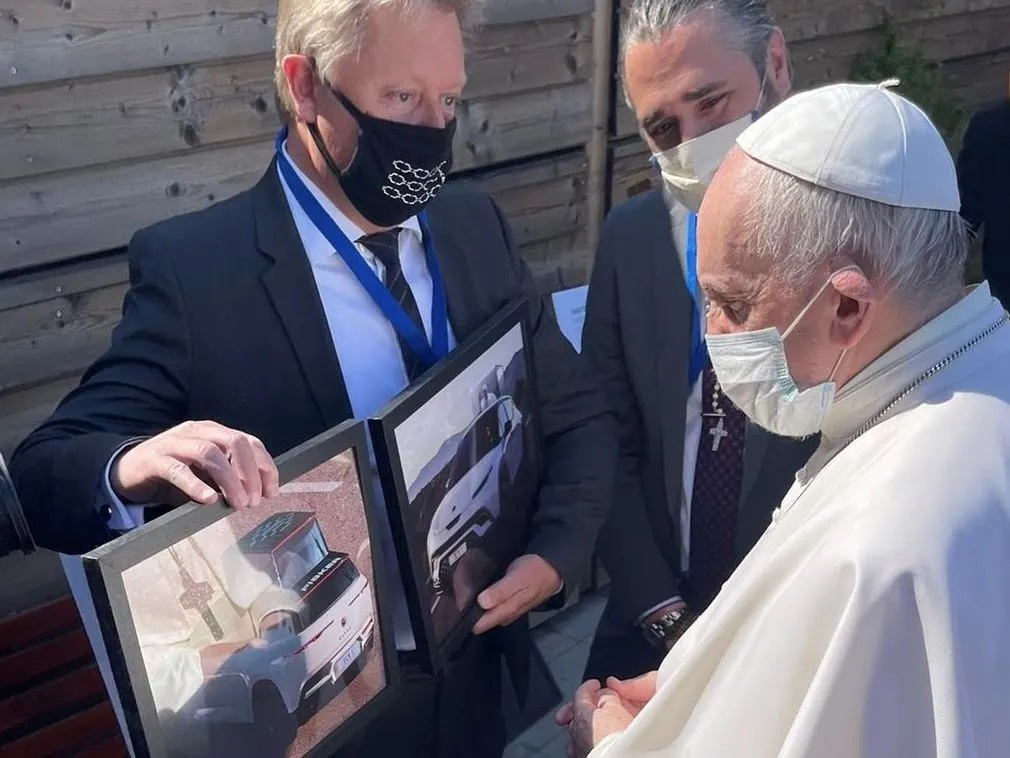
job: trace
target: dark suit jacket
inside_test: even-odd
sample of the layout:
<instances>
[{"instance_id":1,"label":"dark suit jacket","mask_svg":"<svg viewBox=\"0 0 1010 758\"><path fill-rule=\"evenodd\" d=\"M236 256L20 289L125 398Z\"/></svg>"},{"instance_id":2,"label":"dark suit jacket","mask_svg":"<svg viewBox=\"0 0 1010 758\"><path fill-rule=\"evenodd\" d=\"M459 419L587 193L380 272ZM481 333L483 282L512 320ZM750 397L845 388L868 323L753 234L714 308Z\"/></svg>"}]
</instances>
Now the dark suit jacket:
<instances>
[{"instance_id":1,"label":"dark suit jacket","mask_svg":"<svg viewBox=\"0 0 1010 758\"><path fill-rule=\"evenodd\" d=\"M961 214L974 230L983 232L983 270L994 291L1004 304L1010 307L1010 101L974 114L966 131L957 165L962 205Z\"/></svg>"},{"instance_id":2,"label":"dark suit jacket","mask_svg":"<svg viewBox=\"0 0 1010 758\"><path fill-rule=\"evenodd\" d=\"M689 390L687 376L692 301L687 289L672 235L669 213L659 190L637 196L612 210L605 224L589 291L582 350L598 374L620 423L620 450L612 509L600 536L598 550L612 582L610 602L603 624L630 625L644 612L676 595L691 596L682 585L679 519L673 517L681 508L686 405ZM738 514L737 551L741 559L761 535L795 474L813 451L814 441L801 442L775 437L749 423L747 431L743 488Z\"/></svg>"},{"instance_id":3,"label":"dark suit jacket","mask_svg":"<svg viewBox=\"0 0 1010 758\"><path fill-rule=\"evenodd\" d=\"M273 164L255 188L206 210L161 223L136 233L129 250L131 285L108 351L86 372L81 384L17 450L10 465L34 536L41 546L64 552L83 552L113 537L98 497L109 457L130 438L153 435L189 419L210 419L259 437L275 456L352 416L338 360L309 265ZM555 566L568 588L575 588L606 514L616 452L616 434L605 401L541 299L534 297L530 305L535 361L545 439L545 470L528 548ZM497 206L487 197L461 186L447 186L429 209L430 226L446 289L450 320L457 338L463 341L511 300L534 289ZM528 626L522 623L526 645L504 651L513 664L528 654Z\"/></svg>"}]
</instances>

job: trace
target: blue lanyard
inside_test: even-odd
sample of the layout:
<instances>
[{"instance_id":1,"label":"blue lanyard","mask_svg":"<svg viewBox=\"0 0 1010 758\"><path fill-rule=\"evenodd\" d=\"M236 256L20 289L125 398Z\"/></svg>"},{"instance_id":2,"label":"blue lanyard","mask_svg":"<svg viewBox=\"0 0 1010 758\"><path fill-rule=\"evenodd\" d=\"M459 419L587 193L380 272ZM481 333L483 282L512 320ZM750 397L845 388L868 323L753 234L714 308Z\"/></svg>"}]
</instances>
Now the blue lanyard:
<instances>
[{"instance_id":1,"label":"blue lanyard","mask_svg":"<svg viewBox=\"0 0 1010 758\"><path fill-rule=\"evenodd\" d=\"M693 302L691 317L691 351L689 369L689 387L693 387L704 368L707 361L707 351L704 339L701 318L702 309L698 301L696 233L697 215L691 211L687 217L686 263L685 282Z\"/></svg>"},{"instance_id":2,"label":"blue lanyard","mask_svg":"<svg viewBox=\"0 0 1010 758\"><path fill-rule=\"evenodd\" d=\"M446 299L437 259L435 255L426 216L423 212L418 216L421 228L427 264L432 282L432 299L431 318L432 340L430 345L424 332L402 308L329 213L321 205L298 175L283 152L282 147L286 134L286 128L277 135L276 144L279 170L296 200L307 216L333 247L383 314L427 369L448 354L448 328Z\"/></svg>"}]
</instances>

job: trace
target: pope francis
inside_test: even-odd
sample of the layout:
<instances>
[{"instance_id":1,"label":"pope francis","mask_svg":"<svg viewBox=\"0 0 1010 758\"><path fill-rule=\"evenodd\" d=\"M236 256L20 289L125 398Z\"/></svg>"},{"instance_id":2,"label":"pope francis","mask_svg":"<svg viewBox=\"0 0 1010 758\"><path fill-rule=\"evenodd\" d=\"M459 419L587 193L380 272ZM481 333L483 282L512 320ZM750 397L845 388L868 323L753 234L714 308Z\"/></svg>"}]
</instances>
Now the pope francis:
<instances>
[{"instance_id":1,"label":"pope francis","mask_svg":"<svg viewBox=\"0 0 1010 758\"><path fill-rule=\"evenodd\" d=\"M723 391L755 422L783 436L820 435L820 446L787 495L768 529L707 611L672 650L658 671L637 680L585 683L557 716L571 735L570 755L598 758L1004 758L1010 755L1010 329L1007 315L984 283L966 291L962 279L969 238L960 220L954 163L939 133L919 108L885 86L840 84L798 94L771 111L744 132L717 174L699 215L698 278L708 300L707 347Z\"/></svg>"}]
</instances>

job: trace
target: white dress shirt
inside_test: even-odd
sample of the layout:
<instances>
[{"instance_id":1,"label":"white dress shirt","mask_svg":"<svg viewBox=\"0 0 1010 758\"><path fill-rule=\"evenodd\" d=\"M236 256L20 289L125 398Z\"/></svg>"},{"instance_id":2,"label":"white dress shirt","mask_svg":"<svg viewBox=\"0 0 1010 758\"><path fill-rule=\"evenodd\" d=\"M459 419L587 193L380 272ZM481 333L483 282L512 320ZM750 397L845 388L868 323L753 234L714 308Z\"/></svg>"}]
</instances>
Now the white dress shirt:
<instances>
[{"instance_id":1,"label":"white dress shirt","mask_svg":"<svg viewBox=\"0 0 1010 758\"><path fill-rule=\"evenodd\" d=\"M333 247L298 204L278 169L278 174L298 232L311 267L355 418L366 418L373 415L409 384L396 331ZM400 225L399 252L403 275L414 296L429 340L432 332L431 317L433 286L427 264L419 219L412 217ZM411 650L416 648L390 530L387 511L383 506L379 515L387 566L393 589L392 616L398 650ZM290 159L285 142L282 159L287 160L320 204L355 245L365 261L381 280L385 269L374 255L356 241L366 234L332 203ZM106 483L113 509L109 527L125 532L143 523L144 506L125 506L112 490L107 466ZM451 325L447 325L450 351L456 344ZM380 489L376 502L385 503ZM371 465L374 473L374 455L370 449Z\"/></svg>"}]
</instances>

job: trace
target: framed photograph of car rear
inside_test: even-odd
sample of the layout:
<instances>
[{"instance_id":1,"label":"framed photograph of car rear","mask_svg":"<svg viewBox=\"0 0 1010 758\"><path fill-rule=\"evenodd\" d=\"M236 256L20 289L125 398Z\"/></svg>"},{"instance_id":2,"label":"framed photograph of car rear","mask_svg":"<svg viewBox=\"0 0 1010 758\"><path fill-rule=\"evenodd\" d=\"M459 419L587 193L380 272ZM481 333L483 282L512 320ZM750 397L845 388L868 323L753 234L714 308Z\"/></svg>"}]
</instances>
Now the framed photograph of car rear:
<instances>
[{"instance_id":1,"label":"framed photograph of car rear","mask_svg":"<svg viewBox=\"0 0 1010 758\"><path fill-rule=\"evenodd\" d=\"M239 755L288 757L330 755L384 709L395 695L398 676L392 629L388 617L388 588L380 529L382 514L363 422L347 422L276 459L281 485L279 494L254 508L239 511L222 506L185 505L81 558L134 755L154 758Z\"/></svg>"},{"instance_id":2,"label":"framed photograph of car rear","mask_svg":"<svg viewBox=\"0 0 1010 758\"><path fill-rule=\"evenodd\" d=\"M478 593L497 580L525 547L540 480L542 442L534 384L533 358L527 323L528 303L525 299L510 304L371 420L372 438L416 636L432 671L438 671L467 635L481 612L477 602Z\"/></svg>"}]
</instances>

